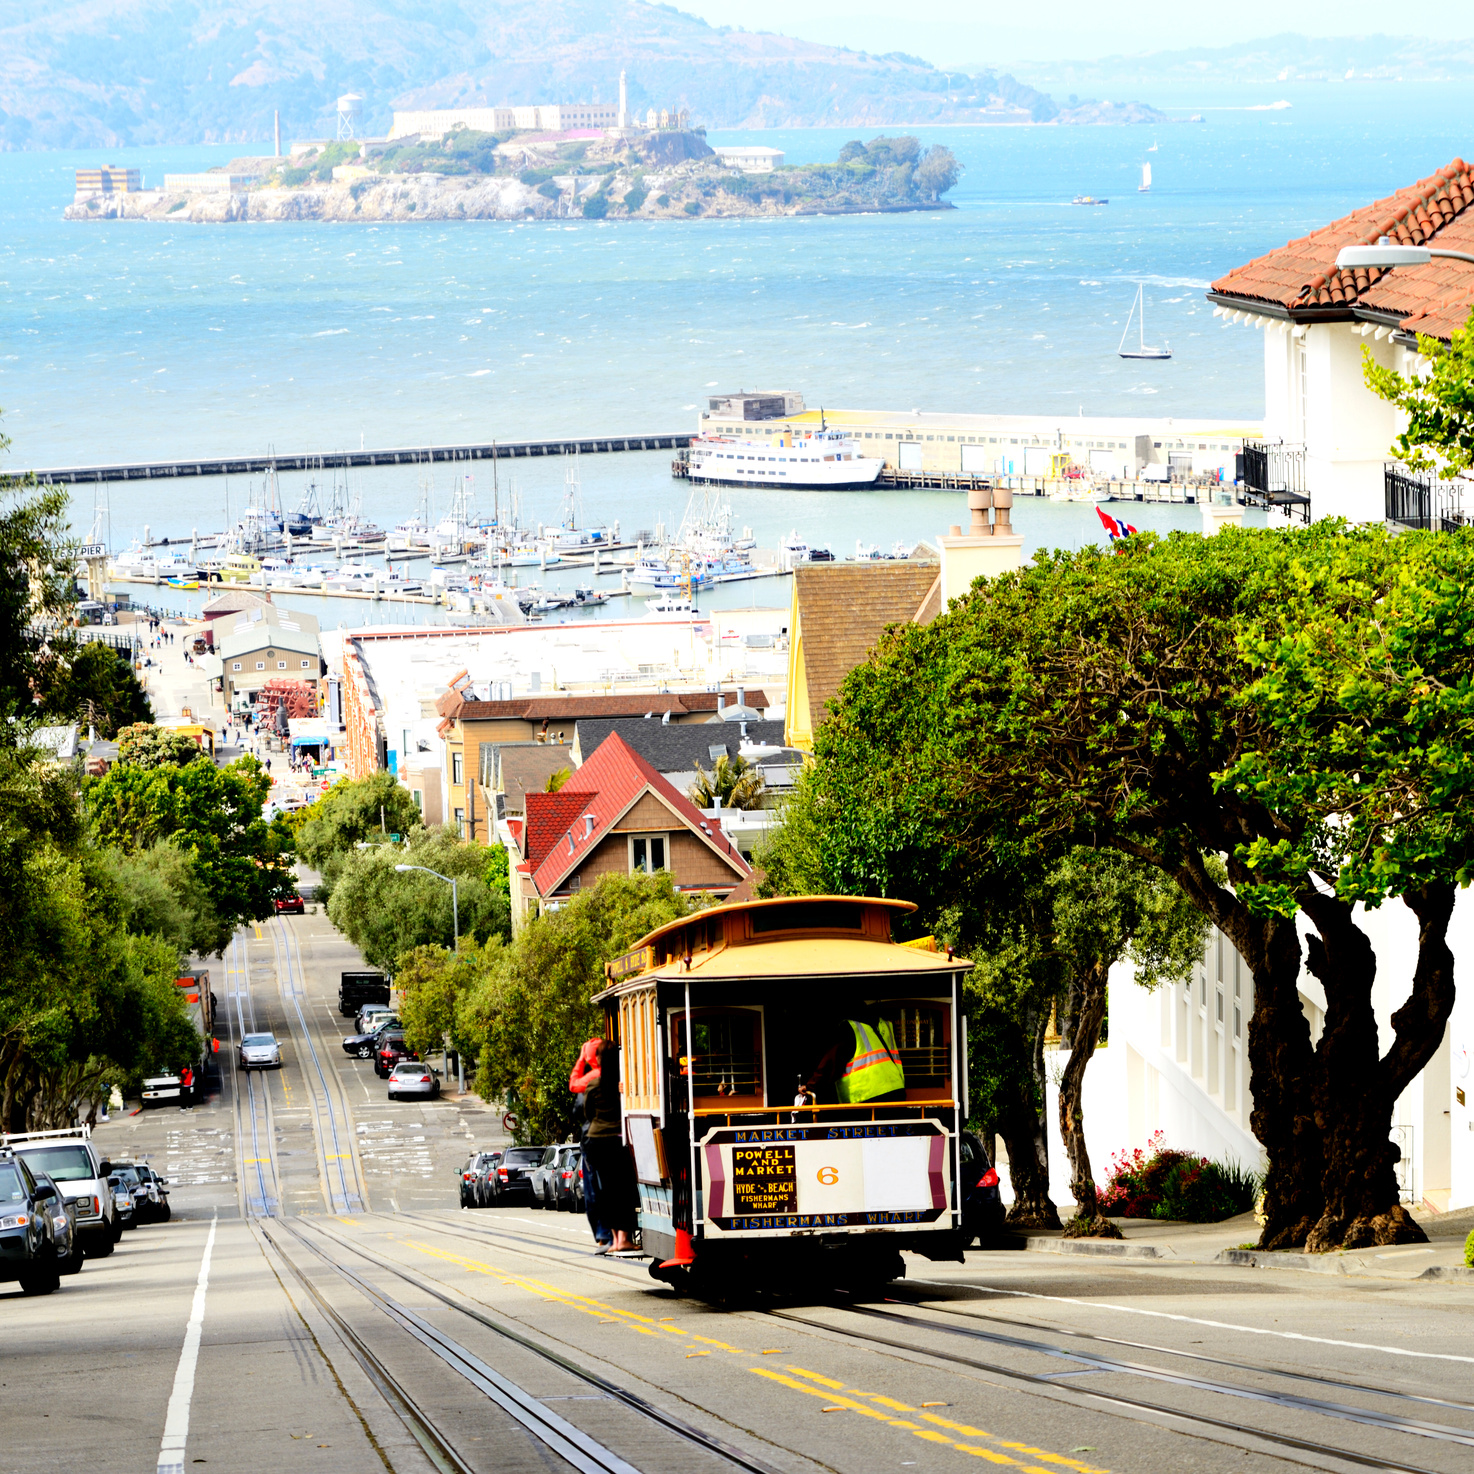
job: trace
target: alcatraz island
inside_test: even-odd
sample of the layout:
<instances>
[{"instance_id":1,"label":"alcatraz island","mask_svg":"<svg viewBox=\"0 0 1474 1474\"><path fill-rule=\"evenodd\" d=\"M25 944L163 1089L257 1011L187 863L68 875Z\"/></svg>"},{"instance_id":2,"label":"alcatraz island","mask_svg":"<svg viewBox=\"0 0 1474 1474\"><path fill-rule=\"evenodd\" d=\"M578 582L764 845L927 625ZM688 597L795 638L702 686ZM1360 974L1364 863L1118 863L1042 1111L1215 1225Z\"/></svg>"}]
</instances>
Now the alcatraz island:
<instances>
[{"instance_id":1,"label":"alcatraz island","mask_svg":"<svg viewBox=\"0 0 1474 1474\"><path fill-rule=\"evenodd\" d=\"M951 150L907 135L848 141L833 163L786 166L781 150L759 147L712 148L684 112L654 112L636 126L625 111L588 104L395 113L393 130L385 139L314 140L293 144L288 154L241 158L201 174L166 174L162 188L143 189L137 170L79 169L76 198L64 213L68 220L131 219L175 222L489 220L584 218L668 219L756 217L952 209L942 197L956 184L961 170ZM352 96L340 99L340 120L352 118Z\"/></svg>"}]
</instances>

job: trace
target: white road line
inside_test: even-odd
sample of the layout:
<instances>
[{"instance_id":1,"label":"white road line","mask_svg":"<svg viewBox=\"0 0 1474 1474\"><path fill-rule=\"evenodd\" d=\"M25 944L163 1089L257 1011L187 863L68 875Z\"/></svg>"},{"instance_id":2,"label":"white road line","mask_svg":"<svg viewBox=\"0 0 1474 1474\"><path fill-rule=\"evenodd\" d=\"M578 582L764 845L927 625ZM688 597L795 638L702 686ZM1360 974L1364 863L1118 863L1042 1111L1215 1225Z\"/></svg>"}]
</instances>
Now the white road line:
<instances>
[{"instance_id":1,"label":"white road line","mask_svg":"<svg viewBox=\"0 0 1474 1474\"><path fill-rule=\"evenodd\" d=\"M189 1416L202 1331L210 1264L219 1216L213 1218L205 1247L180 1358L167 1411L164 1431L156 1468L158 1474L183 1474L185 1449L189 1423Z\"/></svg>"},{"instance_id":2,"label":"white road line","mask_svg":"<svg viewBox=\"0 0 1474 1474\"><path fill-rule=\"evenodd\" d=\"M1023 1291L965 1281L937 1281L908 1279L907 1283L955 1290L960 1287L979 1289L998 1294L1156 1318L1213 1328L1329 1346L1377 1351L1388 1355L1474 1364L1474 1356L1420 1351L1399 1347L1314 1336L1302 1333L1229 1323L1172 1313Z\"/></svg>"}]
</instances>

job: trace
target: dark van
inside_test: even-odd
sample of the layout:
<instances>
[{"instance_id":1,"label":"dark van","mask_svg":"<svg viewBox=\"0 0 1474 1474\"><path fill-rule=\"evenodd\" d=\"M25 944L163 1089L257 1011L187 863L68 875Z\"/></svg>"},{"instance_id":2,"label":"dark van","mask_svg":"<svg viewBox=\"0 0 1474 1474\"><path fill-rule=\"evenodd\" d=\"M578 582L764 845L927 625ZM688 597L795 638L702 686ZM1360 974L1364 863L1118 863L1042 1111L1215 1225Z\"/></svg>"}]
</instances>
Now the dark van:
<instances>
[{"instance_id":1,"label":"dark van","mask_svg":"<svg viewBox=\"0 0 1474 1474\"><path fill-rule=\"evenodd\" d=\"M340 1013L345 1016L355 1015L364 1004L377 1003L387 1004L390 999L390 980L379 972L355 971L341 973L339 1004Z\"/></svg>"}]
</instances>

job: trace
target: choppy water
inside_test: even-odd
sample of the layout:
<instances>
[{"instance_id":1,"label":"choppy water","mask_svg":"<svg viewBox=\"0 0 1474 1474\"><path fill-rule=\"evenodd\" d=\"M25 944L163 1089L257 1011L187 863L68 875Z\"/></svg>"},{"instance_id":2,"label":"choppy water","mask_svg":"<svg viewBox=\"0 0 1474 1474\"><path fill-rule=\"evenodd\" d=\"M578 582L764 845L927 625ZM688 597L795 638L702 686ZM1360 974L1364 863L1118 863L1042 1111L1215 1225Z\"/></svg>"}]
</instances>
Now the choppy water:
<instances>
[{"instance_id":1,"label":"choppy water","mask_svg":"<svg viewBox=\"0 0 1474 1474\"><path fill-rule=\"evenodd\" d=\"M195 148L0 156L0 429L13 438L12 466L203 454L684 428L712 389L779 386L801 389L810 404L992 412L1257 415L1263 410L1260 337L1213 320L1201 289L1225 269L1437 168L1467 147L1456 90L1274 84L1261 96L1182 98L1206 119L1159 128L917 129L954 150L967 169L952 213L743 222L196 226L62 223L75 166L106 161L141 166L147 178L226 160L231 150ZM960 521L955 497L913 493L786 494L752 490L732 496L737 516L768 546L792 528L845 553L857 537L886 546ZM686 488L670 483L665 456L584 457L581 469L587 515L632 526L679 522ZM247 491L240 481L113 488L113 540L218 527ZM1151 334L1169 339L1177 356L1162 366L1118 360L1114 350L1138 280L1145 280ZM1092 511L1024 502L1016 520L1031 542L1067 544L1098 537ZM389 525L416 509L417 472L356 476L366 514ZM531 519L556 519L565 468L552 462L515 471ZM799 161L833 158L847 131L712 136L714 142L760 137ZM1143 525L1195 524L1190 513L1141 508ZM1102 210L1069 206L1076 192L1110 196ZM1233 111L1224 104L1292 102L1284 111ZM1154 163L1154 191L1135 191L1141 162ZM441 467L435 493L443 506L452 480ZM90 522L91 491L82 492L77 521ZM300 481L283 478L289 503Z\"/></svg>"}]
</instances>

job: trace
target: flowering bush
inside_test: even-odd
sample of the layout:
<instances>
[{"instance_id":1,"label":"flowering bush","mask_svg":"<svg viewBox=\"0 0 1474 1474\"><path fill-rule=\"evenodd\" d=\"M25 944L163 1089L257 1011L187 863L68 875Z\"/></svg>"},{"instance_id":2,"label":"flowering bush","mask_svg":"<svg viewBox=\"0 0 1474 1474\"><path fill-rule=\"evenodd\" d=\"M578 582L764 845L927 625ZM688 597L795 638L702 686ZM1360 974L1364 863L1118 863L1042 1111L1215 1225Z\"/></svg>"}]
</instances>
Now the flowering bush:
<instances>
[{"instance_id":1,"label":"flowering bush","mask_svg":"<svg viewBox=\"0 0 1474 1474\"><path fill-rule=\"evenodd\" d=\"M1118 1152L1112 1160L1107 1184L1099 1196L1100 1213L1118 1217L1166 1219L1197 1222L1216 1222L1252 1208L1259 1183L1256 1176L1234 1163L1222 1164L1165 1145L1165 1133L1158 1131L1149 1141L1149 1151Z\"/></svg>"}]
</instances>

